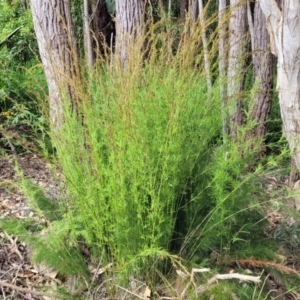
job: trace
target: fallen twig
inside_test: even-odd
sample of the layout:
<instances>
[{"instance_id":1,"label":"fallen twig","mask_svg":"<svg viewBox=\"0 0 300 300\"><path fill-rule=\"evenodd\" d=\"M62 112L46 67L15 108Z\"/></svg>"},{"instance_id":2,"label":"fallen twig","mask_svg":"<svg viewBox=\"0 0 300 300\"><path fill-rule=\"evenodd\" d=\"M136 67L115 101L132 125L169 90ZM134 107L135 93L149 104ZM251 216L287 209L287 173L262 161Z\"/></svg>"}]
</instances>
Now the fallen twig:
<instances>
[{"instance_id":1,"label":"fallen twig","mask_svg":"<svg viewBox=\"0 0 300 300\"><path fill-rule=\"evenodd\" d=\"M14 252L18 255L22 262L24 261L24 257L23 257L18 249L17 242L17 238L14 239L8 234L4 231L4 233L7 238L11 243L12 247L11 250Z\"/></svg>"}]
</instances>

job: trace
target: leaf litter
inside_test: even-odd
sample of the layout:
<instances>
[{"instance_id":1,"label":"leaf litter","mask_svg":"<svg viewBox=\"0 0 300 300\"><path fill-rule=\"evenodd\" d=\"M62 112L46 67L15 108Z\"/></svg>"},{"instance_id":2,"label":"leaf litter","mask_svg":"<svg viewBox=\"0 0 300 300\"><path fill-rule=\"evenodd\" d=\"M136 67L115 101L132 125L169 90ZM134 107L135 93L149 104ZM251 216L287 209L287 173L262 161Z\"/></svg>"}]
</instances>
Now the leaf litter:
<instances>
[{"instance_id":1,"label":"leaf litter","mask_svg":"<svg viewBox=\"0 0 300 300\"><path fill-rule=\"evenodd\" d=\"M36 265L30 262L30 248L23 242L19 241L17 237L9 235L0 229L0 298L6 299L21 299L50 300L59 299L57 295L46 291L53 290L61 285L65 285L73 279L60 278L58 273L42 264ZM62 188L61 190L62 176L45 160L31 154L17 155L19 156L8 155L0 158L0 219L3 218L13 217L19 219L34 218L38 222L45 222L27 204L27 199L18 186L18 175L15 169L15 164L16 160L25 178L30 179L42 189L47 197L55 201L61 198ZM281 258L281 263L262 261L251 259L237 262L240 266L244 264L251 269L259 268L276 267L283 272L299 274L300 266L299 251L292 256L285 253L282 255L278 254ZM280 209L274 209L269 206L266 210L266 216L270 225L270 231L272 232L282 224L287 217ZM100 267L89 266L91 276L96 276L100 275L112 266L111 265ZM267 189L271 193L278 189L278 179L268 180ZM150 299L151 292L148 286L143 284L144 288L144 292L136 295L142 299ZM212 277L213 280L220 279L241 277L246 275L232 274L222 274ZM275 277L273 280L269 278L270 284L274 290L283 291ZM100 295L92 299L108 299L106 293L106 289L101 289ZM299 296L300 291L294 291L288 294L295 299ZM74 296L82 293L86 290L81 287L82 291L74 290ZM176 270L178 277L181 278L180 274L181 270ZM294 299L286 294L284 299ZM235 293L231 299L236 299Z\"/></svg>"}]
</instances>

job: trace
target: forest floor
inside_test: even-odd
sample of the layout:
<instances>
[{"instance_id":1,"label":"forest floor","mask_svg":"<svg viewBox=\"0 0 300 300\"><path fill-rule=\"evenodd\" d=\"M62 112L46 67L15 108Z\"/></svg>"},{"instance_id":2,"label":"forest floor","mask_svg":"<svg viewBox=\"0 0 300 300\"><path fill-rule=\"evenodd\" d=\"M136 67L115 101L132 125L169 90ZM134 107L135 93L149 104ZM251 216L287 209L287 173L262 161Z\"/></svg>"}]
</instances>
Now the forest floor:
<instances>
[{"instance_id":1,"label":"forest floor","mask_svg":"<svg viewBox=\"0 0 300 300\"><path fill-rule=\"evenodd\" d=\"M21 190L18 186L19 175L20 170L26 179L27 177L42 188L46 196L54 201L60 199L61 191L62 175L46 160L31 154L25 154L16 156L12 155L7 155L0 157L0 219L3 218L13 217L19 219L24 219L28 217L35 218L39 224L47 221L40 218L33 210L29 208L28 200ZM0 299L39 299L51 300L56 299L42 292L39 292L41 288L52 288L56 286L62 285L66 286L68 279L62 280L56 272L42 265L33 264L30 260L30 248L16 237L9 235L0 229ZM296 242L299 238L299 245L296 244L291 245L292 241L284 241L278 254L282 259L282 265L293 269L300 274L300 226L291 212L294 208L294 199L290 199L286 203L286 210L276 208L269 206L265 209L265 213L270 225L269 235L273 234L277 228L283 224L288 224L289 228L296 228L290 237ZM275 299L300 299L300 289L285 293L286 289L281 280L277 280L276 276L269 276L266 283L270 289L275 291L274 297L281 295ZM280 177L270 176L266 181L266 188L271 191L281 190L286 184L285 179ZM99 294L97 299L104 299ZM16 165L18 165L18 173L16 170ZM290 246L294 246L291 252Z\"/></svg>"},{"instance_id":2,"label":"forest floor","mask_svg":"<svg viewBox=\"0 0 300 300\"><path fill-rule=\"evenodd\" d=\"M25 178L29 178L35 183L42 188L46 196L54 200L59 199L60 190L58 176L55 180L54 170L47 161L31 154L26 154L17 156L5 156L0 158L0 218L6 218L13 217L19 219L24 219L28 217L36 218L38 224L47 220L42 220L28 205L28 200L21 190L18 186L19 175L16 169L16 160L19 169L23 174ZM35 265L30 262L30 250L25 243L19 241L17 237L11 236L0 230L0 299L51 299L45 298L45 294L37 292L40 287L51 286L60 282L56 279L57 273L46 267L41 265Z\"/></svg>"}]
</instances>

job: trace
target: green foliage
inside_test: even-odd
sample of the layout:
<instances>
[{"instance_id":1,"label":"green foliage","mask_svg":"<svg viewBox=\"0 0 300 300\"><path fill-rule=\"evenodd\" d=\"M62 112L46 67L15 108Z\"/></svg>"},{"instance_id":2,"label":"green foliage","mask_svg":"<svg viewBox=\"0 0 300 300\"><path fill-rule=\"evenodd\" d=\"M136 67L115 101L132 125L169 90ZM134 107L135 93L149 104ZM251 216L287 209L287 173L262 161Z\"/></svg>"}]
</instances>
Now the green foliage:
<instances>
[{"instance_id":1,"label":"green foliage","mask_svg":"<svg viewBox=\"0 0 300 300\"><path fill-rule=\"evenodd\" d=\"M9 219L1 219L0 223L1 227L1 229L6 231L8 234L15 235L19 237L23 240L27 240L27 238L29 239L34 234L37 232L41 231L44 227L44 225L40 224L37 223L36 220L30 218L24 219L16 219L13 218Z\"/></svg>"},{"instance_id":2,"label":"green foliage","mask_svg":"<svg viewBox=\"0 0 300 300\"><path fill-rule=\"evenodd\" d=\"M216 285L212 286L207 293L207 299L211 298L209 297L214 297L215 299L226 300L232 300L234 294L236 298L245 300L248 299L254 299L252 298L254 291L254 285L249 284L244 282L239 282L241 283L233 282L224 281L220 282ZM264 298L255 298L257 300L262 299Z\"/></svg>"},{"instance_id":3,"label":"green foliage","mask_svg":"<svg viewBox=\"0 0 300 300\"><path fill-rule=\"evenodd\" d=\"M155 38L149 33L149 47L146 60L133 48L126 71L113 61L108 64L96 64L86 78L86 82L72 82L78 96L77 111L71 110L67 98L64 113L64 123L59 132L54 132L52 136L57 152L57 158L65 176L68 201L62 201L59 205L46 198L41 191L29 181L22 179L21 184L33 207L39 215L49 221L50 225L29 238L28 227L18 229L35 248L34 259L44 262L65 274L83 274L87 272L86 264L79 250L79 243L85 243L95 259L101 261L103 265L113 262L113 272L119 276L116 281L127 281L129 276L154 280L172 265L173 254L179 254L194 264L222 265L230 262L231 256L244 257L255 255L259 258L269 257L270 244L262 242L264 223L259 201L264 195L258 180L262 168L253 164L259 145L258 141L246 139L245 135L251 123L239 131L243 143L237 144L232 143L222 144L221 102L217 77L212 91L207 92L205 75L200 71L203 67L203 54L199 52L199 32L185 33L174 52L175 39L180 39L178 28L171 28L168 32L176 32L170 36L156 24ZM6 118L17 123L24 119L38 124L29 103L23 104L18 101L11 103L5 110ZM0 88L0 96L6 99L17 99L24 91L12 87L13 95L4 88ZM228 284L224 293L224 285L215 286L211 291L222 294L225 300L237 285ZM18 70L16 77L27 92L29 84ZM79 20L81 7L77 1L72 10ZM44 82L38 68L31 68L40 83ZM251 294L244 290L238 296L242 299ZM211 253L218 253L218 260L211 259ZM216 60L216 53L209 53Z\"/></svg>"},{"instance_id":4,"label":"green foliage","mask_svg":"<svg viewBox=\"0 0 300 300\"><path fill-rule=\"evenodd\" d=\"M3 40L16 29L21 27L21 29L6 42L6 49L2 49L1 52L3 51L6 52L14 58L15 62L21 63L23 64L29 61L34 57L37 52L37 46L34 34L32 21L30 9L21 1L0 1L0 40Z\"/></svg>"},{"instance_id":5,"label":"green foliage","mask_svg":"<svg viewBox=\"0 0 300 300\"><path fill-rule=\"evenodd\" d=\"M66 222L54 221L49 228L39 235L37 237L33 242L32 238L29 242L33 248L33 253L32 257L33 261L38 263L45 262L49 266L61 273L61 274L70 275L78 274L83 275L88 273L87 265L83 256L78 247L76 247L77 243L68 238L71 229Z\"/></svg>"},{"instance_id":6,"label":"green foliage","mask_svg":"<svg viewBox=\"0 0 300 300\"><path fill-rule=\"evenodd\" d=\"M95 66L85 86L80 88L84 91L77 115L66 106L65 111L65 122L58 136L53 136L57 150L58 158L66 178L70 204L67 222L71 221L71 234L73 241L82 237L97 258L107 263L113 261L115 270L122 275L123 280L131 275L155 279L156 272L166 267L168 255L161 255L161 251L184 254L186 258L197 263L203 262L212 251L220 251L224 256L230 253L246 253L261 238L263 225L260 207L258 200L262 192L257 181L260 167L252 175L247 173L256 154L252 140L240 145L230 144L222 145L220 141L221 127L219 88L216 83L214 90L209 95L205 85L205 77L201 72L193 71L185 60L178 64L178 52L175 57L163 55L147 62L141 67L137 58L130 63L126 71L106 66Z\"/></svg>"},{"instance_id":7,"label":"green foliage","mask_svg":"<svg viewBox=\"0 0 300 300\"><path fill-rule=\"evenodd\" d=\"M127 262L138 256L147 249L170 249L177 212L180 208L177 199L190 192L189 181L193 180L194 169L200 169L208 155L207 146L220 129L220 122L218 102L208 98L205 93L205 87L200 84L202 80L197 74L190 73L185 75L171 68L163 68L154 65L136 71L136 75L130 72L121 74L100 69L93 74L88 90L90 94L84 100L81 110L84 117L84 123L70 112L66 112L66 122L56 143L59 158L66 176L74 215L80 216L80 226L86 232L82 234L93 248L102 253L106 251L108 260L113 257L118 268L122 268Z\"/></svg>"},{"instance_id":8,"label":"green foliage","mask_svg":"<svg viewBox=\"0 0 300 300\"><path fill-rule=\"evenodd\" d=\"M206 162L206 167L207 171L205 175L208 178L204 187L198 184L198 191L192 199L195 204L192 208L191 219L187 218L190 230L185 236L183 250L188 251L189 255L189 260L200 263L204 257L212 253L218 253L218 258L219 264L223 262L223 257L228 257L229 253L241 257L245 257L253 255L268 257L271 255L270 242L262 242L263 237L261 230L264 226L263 216L259 200L263 198L263 192L259 183L259 176L261 169L257 169L253 174L248 172L249 164L255 156L255 152L249 151L249 145L254 142L249 140L249 144L239 145L225 145L214 147L213 154ZM202 202L205 210L198 205ZM257 248L258 243L261 247ZM253 249L255 247L257 251Z\"/></svg>"},{"instance_id":9,"label":"green foliage","mask_svg":"<svg viewBox=\"0 0 300 300\"><path fill-rule=\"evenodd\" d=\"M29 205L39 216L41 220L45 219L49 225L45 226L45 222L38 223L36 218L29 218L24 220L14 219L5 219L0 221L0 227L10 234L16 235L22 240L29 244L32 251L31 259L37 263L46 262L48 266L53 268L62 274L70 275L77 274L87 274L87 266L83 257L77 245L77 241L72 239L70 235L71 229L70 224L63 219L63 215L68 213L60 205L47 198L39 187L28 180L24 179L21 173L18 174L21 176L20 186L27 197L30 200Z\"/></svg>"},{"instance_id":10,"label":"green foliage","mask_svg":"<svg viewBox=\"0 0 300 300\"><path fill-rule=\"evenodd\" d=\"M50 228L46 228L44 224L37 224L36 219L31 219L29 218L25 220L15 219L4 219L0 220L1 229L10 234L17 235L21 240L26 242L31 249L31 260L36 263L46 262L47 265L62 274L68 275L79 274L87 274L87 266L83 257L78 248L74 247L75 244L67 238L70 228L66 227L66 222L60 222L58 221L52 222Z\"/></svg>"},{"instance_id":11,"label":"green foliage","mask_svg":"<svg viewBox=\"0 0 300 300\"><path fill-rule=\"evenodd\" d=\"M60 220L62 217L62 208L56 203L55 203L50 199L46 197L45 196L41 188L29 180L26 180L21 174L21 179L20 186L21 186L24 193L31 202L30 205L39 215L45 218L49 221L51 222L56 220Z\"/></svg>"},{"instance_id":12,"label":"green foliage","mask_svg":"<svg viewBox=\"0 0 300 300\"><path fill-rule=\"evenodd\" d=\"M0 48L8 42L11 37L12 39L13 35L14 35L22 28L21 26L17 28L10 33L6 38L1 41L0 42Z\"/></svg>"},{"instance_id":13,"label":"green foliage","mask_svg":"<svg viewBox=\"0 0 300 300\"><path fill-rule=\"evenodd\" d=\"M279 226L276 229L274 233L274 238L278 241L284 244L288 247L288 249L294 250L300 247L300 224L298 223L288 224L284 223Z\"/></svg>"},{"instance_id":14,"label":"green foliage","mask_svg":"<svg viewBox=\"0 0 300 300\"><path fill-rule=\"evenodd\" d=\"M37 44L34 33L30 10L24 1L0 1L0 40L5 42L1 44L0 55L0 66L2 71L0 75L0 121L1 125L0 140L1 146L7 147L7 140L18 152L23 147L29 150L36 148L35 144L49 143L46 132L47 124L41 115L41 111L43 104L40 100L45 98L46 84L42 68L39 64ZM13 137L9 132L14 132ZM27 142L22 141L25 138ZM29 142L32 141L31 146Z\"/></svg>"}]
</instances>

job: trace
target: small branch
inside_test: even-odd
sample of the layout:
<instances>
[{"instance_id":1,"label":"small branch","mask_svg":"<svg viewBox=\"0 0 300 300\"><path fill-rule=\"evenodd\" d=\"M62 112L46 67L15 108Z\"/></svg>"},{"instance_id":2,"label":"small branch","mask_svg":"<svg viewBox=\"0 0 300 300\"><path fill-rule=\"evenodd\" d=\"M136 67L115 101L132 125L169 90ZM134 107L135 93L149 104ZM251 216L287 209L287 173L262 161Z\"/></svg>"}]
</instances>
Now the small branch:
<instances>
[{"instance_id":1,"label":"small branch","mask_svg":"<svg viewBox=\"0 0 300 300\"><path fill-rule=\"evenodd\" d=\"M23 257L18 249L17 242L17 237L14 241L4 230L4 233L6 237L11 243L13 252L14 252L18 255L22 262L24 261L24 257Z\"/></svg>"},{"instance_id":2,"label":"small branch","mask_svg":"<svg viewBox=\"0 0 300 300\"><path fill-rule=\"evenodd\" d=\"M256 283L260 283L261 281L259 276L255 276L245 275L237 273L234 273L230 274L218 274L213 277L209 280L209 282L212 281L212 283L219 279L221 280L230 279L239 279L243 281L251 281Z\"/></svg>"}]
</instances>

